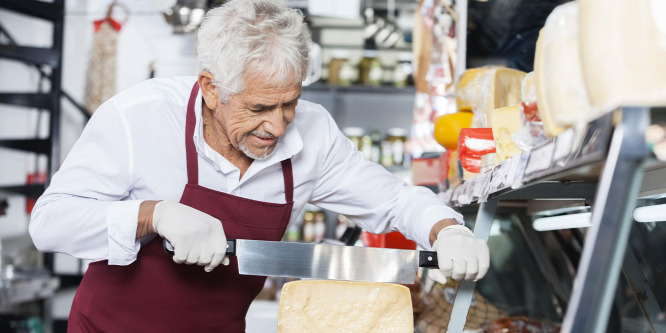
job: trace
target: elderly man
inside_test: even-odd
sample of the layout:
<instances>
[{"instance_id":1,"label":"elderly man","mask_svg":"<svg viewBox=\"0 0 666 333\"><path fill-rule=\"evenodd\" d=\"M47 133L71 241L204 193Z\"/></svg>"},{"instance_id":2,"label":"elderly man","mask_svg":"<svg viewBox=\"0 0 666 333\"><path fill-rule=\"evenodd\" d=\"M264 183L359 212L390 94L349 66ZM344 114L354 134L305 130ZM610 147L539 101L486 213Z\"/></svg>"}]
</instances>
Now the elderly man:
<instances>
[{"instance_id":1,"label":"elderly man","mask_svg":"<svg viewBox=\"0 0 666 333\"><path fill-rule=\"evenodd\" d=\"M208 13L198 33L198 52L203 71L196 77L148 80L118 94L98 109L33 211L30 233L39 250L66 253L76 257L93 260L74 298L69 320L69 331L142 332L244 332L247 309L264 284L265 277L239 275L235 258L225 257L226 239L280 240L289 224L294 223L308 202L346 215L365 229L375 233L398 230L425 248L437 250L442 274L458 279L480 279L489 266L487 246L462 225L462 216L445 206L427 189L407 185L378 165L365 160L340 131L328 113L321 106L300 99L301 84L306 74L310 36L301 13L276 0L232 0ZM176 250L172 259L162 251L162 237L170 240Z\"/></svg>"}]
</instances>

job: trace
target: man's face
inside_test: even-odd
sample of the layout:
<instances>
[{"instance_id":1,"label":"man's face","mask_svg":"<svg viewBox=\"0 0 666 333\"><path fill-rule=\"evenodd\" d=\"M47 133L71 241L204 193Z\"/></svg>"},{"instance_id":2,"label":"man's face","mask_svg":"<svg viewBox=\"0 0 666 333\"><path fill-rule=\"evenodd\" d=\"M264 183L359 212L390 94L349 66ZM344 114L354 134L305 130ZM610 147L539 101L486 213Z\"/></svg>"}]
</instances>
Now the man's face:
<instances>
[{"instance_id":1,"label":"man's face","mask_svg":"<svg viewBox=\"0 0 666 333\"><path fill-rule=\"evenodd\" d=\"M292 122L295 116L295 109L301 93L301 84L284 88L277 88L271 85L257 75L247 78L247 88L242 93L232 96L226 104L220 103L215 111L215 116L222 126L231 144L252 159L264 159L271 155L276 146L278 138L284 134L287 125Z\"/></svg>"}]
</instances>

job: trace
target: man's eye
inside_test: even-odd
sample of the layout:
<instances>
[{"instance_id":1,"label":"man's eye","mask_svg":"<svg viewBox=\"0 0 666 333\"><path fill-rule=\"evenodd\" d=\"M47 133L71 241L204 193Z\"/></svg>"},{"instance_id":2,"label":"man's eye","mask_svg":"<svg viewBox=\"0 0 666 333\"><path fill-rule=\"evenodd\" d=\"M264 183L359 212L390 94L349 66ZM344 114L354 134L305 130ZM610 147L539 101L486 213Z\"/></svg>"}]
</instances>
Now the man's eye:
<instances>
[{"instance_id":1,"label":"man's eye","mask_svg":"<svg viewBox=\"0 0 666 333\"><path fill-rule=\"evenodd\" d=\"M250 108L250 111L255 112L261 112L265 110L261 108L260 109L256 109Z\"/></svg>"}]
</instances>

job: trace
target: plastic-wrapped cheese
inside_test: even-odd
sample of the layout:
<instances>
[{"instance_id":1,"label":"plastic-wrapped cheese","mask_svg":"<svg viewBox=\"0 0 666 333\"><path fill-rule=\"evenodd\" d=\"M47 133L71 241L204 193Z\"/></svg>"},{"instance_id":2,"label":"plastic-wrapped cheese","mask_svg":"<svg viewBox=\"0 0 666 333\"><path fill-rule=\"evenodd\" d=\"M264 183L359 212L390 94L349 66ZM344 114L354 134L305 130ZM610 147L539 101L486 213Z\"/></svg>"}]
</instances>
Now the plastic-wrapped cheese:
<instances>
[{"instance_id":1,"label":"plastic-wrapped cheese","mask_svg":"<svg viewBox=\"0 0 666 333\"><path fill-rule=\"evenodd\" d=\"M468 69L462 74L457 83L455 92L456 96L457 107L459 111L473 111L476 107L476 103L480 94L480 86L479 81L485 72L494 68L495 67L481 67L477 68L472 68Z\"/></svg>"},{"instance_id":2,"label":"plastic-wrapped cheese","mask_svg":"<svg viewBox=\"0 0 666 333\"><path fill-rule=\"evenodd\" d=\"M494 109L515 104L520 102L521 86L522 77L526 76L524 72L499 66L490 66L486 67L468 69L461 77L456 88L456 96L459 110L471 110L475 113L472 122L472 127L477 128L484 128L489 126Z\"/></svg>"},{"instance_id":3,"label":"plastic-wrapped cheese","mask_svg":"<svg viewBox=\"0 0 666 333\"><path fill-rule=\"evenodd\" d=\"M578 27L579 15L578 2L569 2L555 8L547 18L544 29L543 44L543 64L541 68L545 85L545 92L547 96L548 110L552 119L556 126L566 128L587 123L591 119L597 118L600 114L592 109L587 95L581 67L579 47L579 31Z\"/></svg>"},{"instance_id":4,"label":"plastic-wrapped cheese","mask_svg":"<svg viewBox=\"0 0 666 333\"><path fill-rule=\"evenodd\" d=\"M492 133L495 141L497 154L499 162L503 161L510 157L520 154L522 152L512 138L512 136L520 131L522 127L521 112L520 104L514 105L494 110L492 118Z\"/></svg>"},{"instance_id":5,"label":"plastic-wrapped cheese","mask_svg":"<svg viewBox=\"0 0 666 333\"><path fill-rule=\"evenodd\" d=\"M492 112L496 109L520 103L521 95L521 90L522 80L527 73L521 71L502 67L498 67L490 71L485 72L481 79L481 94L477 103L479 115L485 115L485 125L482 127L489 127L492 121Z\"/></svg>"},{"instance_id":6,"label":"plastic-wrapped cheese","mask_svg":"<svg viewBox=\"0 0 666 333\"><path fill-rule=\"evenodd\" d=\"M477 173L481 172L481 156L490 153L496 153L496 148L493 133L491 128L466 128L461 130L459 138L458 149L458 157L464 170L473 173Z\"/></svg>"},{"instance_id":7,"label":"plastic-wrapped cheese","mask_svg":"<svg viewBox=\"0 0 666 333\"><path fill-rule=\"evenodd\" d=\"M580 47L583 72L588 94L593 107L602 111L610 111L616 107L637 105L646 106L666 106L666 0L579 0L580 12Z\"/></svg>"},{"instance_id":8,"label":"plastic-wrapped cheese","mask_svg":"<svg viewBox=\"0 0 666 333\"><path fill-rule=\"evenodd\" d=\"M382 283L314 280L288 282L284 285L280 297L278 315L278 333L326 332L366 332L371 333L394 332L398 333L413 332L414 328L412 303L409 289L403 285Z\"/></svg>"},{"instance_id":9,"label":"plastic-wrapped cheese","mask_svg":"<svg viewBox=\"0 0 666 333\"><path fill-rule=\"evenodd\" d=\"M545 57L544 43L545 35L545 28L541 28L536 44L534 64L534 76L536 92L538 111L539 116L541 119L545 134L549 137L555 137L565 129L556 124L552 116L552 113L546 92L547 87L546 80L544 59Z\"/></svg>"}]
</instances>

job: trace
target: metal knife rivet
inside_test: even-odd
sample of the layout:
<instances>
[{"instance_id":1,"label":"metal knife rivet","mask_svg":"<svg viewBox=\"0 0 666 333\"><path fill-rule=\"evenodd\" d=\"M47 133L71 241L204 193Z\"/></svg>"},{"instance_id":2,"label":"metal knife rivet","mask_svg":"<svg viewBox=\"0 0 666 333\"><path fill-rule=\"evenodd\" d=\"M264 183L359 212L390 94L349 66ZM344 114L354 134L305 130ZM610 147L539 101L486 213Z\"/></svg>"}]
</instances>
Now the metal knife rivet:
<instances>
[{"instance_id":1,"label":"metal knife rivet","mask_svg":"<svg viewBox=\"0 0 666 333\"><path fill-rule=\"evenodd\" d=\"M428 261L432 261L433 260L431 255L430 257L429 255L428 260Z\"/></svg>"}]
</instances>

